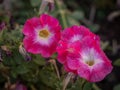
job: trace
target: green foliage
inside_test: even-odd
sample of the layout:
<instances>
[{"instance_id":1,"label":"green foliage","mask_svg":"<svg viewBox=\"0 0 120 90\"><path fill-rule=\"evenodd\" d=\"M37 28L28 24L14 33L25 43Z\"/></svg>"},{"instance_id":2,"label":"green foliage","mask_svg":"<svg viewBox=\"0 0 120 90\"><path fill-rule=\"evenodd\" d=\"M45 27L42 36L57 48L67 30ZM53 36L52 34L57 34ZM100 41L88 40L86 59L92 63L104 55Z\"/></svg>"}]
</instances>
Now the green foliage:
<instances>
[{"instance_id":1,"label":"green foliage","mask_svg":"<svg viewBox=\"0 0 120 90\"><path fill-rule=\"evenodd\" d=\"M81 20L85 18L85 15L83 11L82 10L76 11L78 10L74 11L71 15L74 19L79 20Z\"/></svg>"},{"instance_id":2,"label":"green foliage","mask_svg":"<svg viewBox=\"0 0 120 90\"><path fill-rule=\"evenodd\" d=\"M30 0L31 5L34 7L40 5L41 0Z\"/></svg>"},{"instance_id":3,"label":"green foliage","mask_svg":"<svg viewBox=\"0 0 120 90\"><path fill-rule=\"evenodd\" d=\"M40 56L41 55L36 55L36 57L35 57L33 62L38 65L43 66L46 64L45 59Z\"/></svg>"},{"instance_id":4,"label":"green foliage","mask_svg":"<svg viewBox=\"0 0 120 90\"><path fill-rule=\"evenodd\" d=\"M99 25L97 24L90 24L92 25L88 25L88 26L92 32L97 32L99 29Z\"/></svg>"},{"instance_id":5,"label":"green foliage","mask_svg":"<svg viewBox=\"0 0 120 90\"><path fill-rule=\"evenodd\" d=\"M115 66L120 66L120 59L117 59L114 63Z\"/></svg>"},{"instance_id":6,"label":"green foliage","mask_svg":"<svg viewBox=\"0 0 120 90\"><path fill-rule=\"evenodd\" d=\"M21 33L21 27L19 27L19 29L16 29L16 30L4 30L0 33L2 35L0 36L0 41L1 43L0 43L1 45L4 45L4 44L9 44L11 47L13 47L13 48L17 48L15 47L17 45L22 41L22 37L23 37L22 33ZM15 44L13 45L13 44ZM15 45L15 46L14 46Z\"/></svg>"},{"instance_id":7,"label":"green foliage","mask_svg":"<svg viewBox=\"0 0 120 90\"><path fill-rule=\"evenodd\" d=\"M40 78L41 82L45 84L45 85L50 87L53 88L56 86L54 84L57 82L58 78L56 77L56 73L55 73L53 69L52 71L51 65L50 67L46 67L41 70L40 73Z\"/></svg>"},{"instance_id":8,"label":"green foliage","mask_svg":"<svg viewBox=\"0 0 120 90\"><path fill-rule=\"evenodd\" d=\"M91 90L92 88L92 83L87 82L86 84L85 82L85 86L84 84L83 90Z\"/></svg>"},{"instance_id":9,"label":"green foliage","mask_svg":"<svg viewBox=\"0 0 120 90\"><path fill-rule=\"evenodd\" d=\"M73 84L71 88L67 90L82 90L82 79L78 78L80 79L76 79L78 80Z\"/></svg>"},{"instance_id":10,"label":"green foliage","mask_svg":"<svg viewBox=\"0 0 120 90\"><path fill-rule=\"evenodd\" d=\"M116 85L113 89L114 90L120 90L120 84Z\"/></svg>"},{"instance_id":11,"label":"green foliage","mask_svg":"<svg viewBox=\"0 0 120 90\"><path fill-rule=\"evenodd\" d=\"M69 83L68 87L69 88L65 90L92 90L93 88L93 84L89 82L88 82L81 78L77 78L77 79L74 83L72 82Z\"/></svg>"},{"instance_id":12,"label":"green foliage","mask_svg":"<svg viewBox=\"0 0 120 90\"><path fill-rule=\"evenodd\" d=\"M69 16L67 17L68 25L68 26L72 26L74 24L75 25L79 25L80 24L79 21L74 19L73 17Z\"/></svg>"}]
</instances>

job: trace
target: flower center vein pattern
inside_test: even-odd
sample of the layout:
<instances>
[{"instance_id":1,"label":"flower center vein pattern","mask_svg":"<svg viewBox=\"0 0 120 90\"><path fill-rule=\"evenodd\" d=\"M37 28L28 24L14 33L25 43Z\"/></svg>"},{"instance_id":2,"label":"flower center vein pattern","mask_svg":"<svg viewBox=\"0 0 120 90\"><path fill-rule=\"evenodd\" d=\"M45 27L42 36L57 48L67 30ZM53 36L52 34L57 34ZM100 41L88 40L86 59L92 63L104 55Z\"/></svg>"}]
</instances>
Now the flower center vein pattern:
<instances>
[{"instance_id":1,"label":"flower center vein pattern","mask_svg":"<svg viewBox=\"0 0 120 90\"><path fill-rule=\"evenodd\" d=\"M93 49L85 50L85 51L81 53L82 59L84 62L85 63L90 66L94 66L92 65L102 62L100 57L96 51L92 48Z\"/></svg>"}]
</instances>

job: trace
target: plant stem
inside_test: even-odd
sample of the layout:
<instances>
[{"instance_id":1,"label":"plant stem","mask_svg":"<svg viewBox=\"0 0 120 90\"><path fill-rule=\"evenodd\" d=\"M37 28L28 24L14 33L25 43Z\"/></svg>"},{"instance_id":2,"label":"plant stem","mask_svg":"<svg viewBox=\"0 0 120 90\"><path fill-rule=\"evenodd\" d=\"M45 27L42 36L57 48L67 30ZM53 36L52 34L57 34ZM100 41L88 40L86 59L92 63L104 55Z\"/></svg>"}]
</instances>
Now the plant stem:
<instances>
[{"instance_id":1,"label":"plant stem","mask_svg":"<svg viewBox=\"0 0 120 90\"><path fill-rule=\"evenodd\" d=\"M70 72L69 72L63 82L63 89L61 90L65 90L67 86L70 81L71 77L75 75L74 74Z\"/></svg>"},{"instance_id":2,"label":"plant stem","mask_svg":"<svg viewBox=\"0 0 120 90\"><path fill-rule=\"evenodd\" d=\"M66 11L62 10L61 6L62 8L61 4L62 6L62 1L58 0L54 0L56 1L57 8L58 7L61 18L63 23L63 27L66 28L67 26L65 15L65 12Z\"/></svg>"},{"instance_id":3,"label":"plant stem","mask_svg":"<svg viewBox=\"0 0 120 90\"><path fill-rule=\"evenodd\" d=\"M93 22L95 17L96 10L96 6L93 4L92 3L91 8L89 18L90 21Z\"/></svg>"},{"instance_id":4,"label":"plant stem","mask_svg":"<svg viewBox=\"0 0 120 90\"><path fill-rule=\"evenodd\" d=\"M56 73L58 77L59 81L60 79L60 74L55 60L54 59L50 59L49 62L51 62L53 64L56 71Z\"/></svg>"},{"instance_id":5,"label":"plant stem","mask_svg":"<svg viewBox=\"0 0 120 90\"><path fill-rule=\"evenodd\" d=\"M86 82L86 80L82 78L82 83L81 81L82 89L83 90L84 86Z\"/></svg>"},{"instance_id":6,"label":"plant stem","mask_svg":"<svg viewBox=\"0 0 120 90\"><path fill-rule=\"evenodd\" d=\"M42 0L42 2L39 8L39 15L45 12L45 9L48 5L49 10L52 10L54 6L54 0ZM52 6L53 6L53 7L52 8Z\"/></svg>"},{"instance_id":7,"label":"plant stem","mask_svg":"<svg viewBox=\"0 0 120 90\"><path fill-rule=\"evenodd\" d=\"M57 65L55 59L54 62L55 60L54 66L59 80L60 80L60 75Z\"/></svg>"},{"instance_id":8,"label":"plant stem","mask_svg":"<svg viewBox=\"0 0 120 90\"><path fill-rule=\"evenodd\" d=\"M42 0L42 2L39 9L39 15L43 13L45 10L45 9L47 5L49 3L44 0Z\"/></svg>"}]
</instances>

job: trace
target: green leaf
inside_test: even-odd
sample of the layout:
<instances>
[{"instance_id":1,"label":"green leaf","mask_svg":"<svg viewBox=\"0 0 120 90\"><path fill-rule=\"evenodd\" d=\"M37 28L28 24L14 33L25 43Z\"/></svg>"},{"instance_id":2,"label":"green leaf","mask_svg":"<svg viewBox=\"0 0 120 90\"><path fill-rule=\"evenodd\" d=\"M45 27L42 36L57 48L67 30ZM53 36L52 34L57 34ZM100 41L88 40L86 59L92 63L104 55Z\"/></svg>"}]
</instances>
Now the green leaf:
<instances>
[{"instance_id":1,"label":"green leaf","mask_svg":"<svg viewBox=\"0 0 120 90\"><path fill-rule=\"evenodd\" d=\"M42 0L30 0L32 6L34 7L39 5L41 1Z\"/></svg>"},{"instance_id":2,"label":"green leaf","mask_svg":"<svg viewBox=\"0 0 120 90\"><path fill-rule=\"evenodd\" d=\"M46 64L44 63L46 63L44 57L43 59L40 55L36 55L36 57L33 61L37 64L41 66Z\"/></svg>"},{"instance_id":3,"label":"green leaf","mask_svg":"<svg viewBox=\"0 0 120 90\"><path fill-rule=\"evenodd\" d=\"M15 66L19 64L22 64L24 59L20 54L21 53L17 52L19 51L14 49L10 51L12 51L12 56L7 56L6 58L6 55L3 55L3 63L6 65L10 65ZM15 46L14 45L14 47L15 47Z\"/></svg>"},{"instance_id":4,"label":"green leaf","mask_svg":"<svg viewBox=\"0 0 120 90\"><path fill-rule=\"evenodd\" d=\"M28 72L29 70L27 66L25 65L21 65L16 68L16 69L19 74L24 74Z\"/></svg>"},{"instance_id":5,"label":"green leaf","mask_svg":"<svg viewBox=\"0 0 120 90\"><path fill-rule=\"evenodd\" d=\"M69 26L76 25L80 25L79 21L73 18L74 17L67 16L67 21L69 25Z\"/></svg>"},{"instance_id":6,"label":"green leaf","mask_svg":"<svg viewBox=\"0 0 120 90\"><path fill-rule=\"evenodd\" d=\"M11 69L11 74L13 77L14 78L15 78L19 75L23 75L29 72L30 70L27 65L23 63L23 64L16 66L12 66Z\"/></svg>"},{"instance_id":7,"label":"green leaf","mask_svg":"<svg viewBox=\"0 0 120 90\"><path fill-rule=\"evenodd\" d=\"M114 64L116 66L120 66L120 59L119 59L115 61Z\"/></svg>"},{"instance_id":8,"label":"green leaf","mask_svg":"<svg viewBox=\"0 0 120 90\"><path fill-rule=\"evenodd\" d=\"M84 79L78 78L77 79L73 85L73 83L71 84L68 85L69 88L69 85L71 86L71 88L66 90L83 90L82 87L82 80Z\"/></svg>"},{"instance_id":9,"label":"green leaf","mask_svg":"<svg viewBox=\"0 0 120 90\"><path fill-rule=\"evenodd\" d=\"M113 89L114 90L120 90L120 84L116 85Z\"/></svg>"},{"instance_id":10,"label":"green leaf","mask_svg":"<svg viewBox=\"0 0 120 90\"><path fill-rule=\"evenodd\" d=\"M56 88L55 87L55 84L58 80L56 73L53 71L52 67L48 66L46 67L45 67L40 71L39 75L40 79L42 82L43 83L48 86L52 88ZM54 90L56 89L52 89Z\"/></svg>"},{"instance_id":11,"label":"green leaf","mask_svg":"<svg viewBox=\"0 0 120 90\"><path fill-rule=\"evenodd\" d=\"M91 24L93 25L88 25L88 26L92 32L97 32L99 29L99 25L97 24Z\"/></svg>"},{"instance_id":12,"label":"green leaf","mask_svg":"<svg viewBox=\"0 0 120 90\"><path fill-rule=\"evenodd\" d=\"M91 90L92 88L92 83L87 82L86 84L85 82L85 86L84 84L83 90Z\"/></svg>"},{"instance_id":13,"label":"green leaf","mask_svg":"<svg viewBox=\"0 0 120 90\"><path fill-rule=\"evenodd\" d=\"M101 90L94 82L93 87L93 89L96 90Z\"/></svg>"},{"instance_id":14,"label":"green leaf","mask_svg":"<svg viewBox=\"0 0 120 90\"><path fill-rule=\"evenodd\" d=\"M83 11L76 11L72 13L72 17L75 19L80 20L84 19L85 16Z\"/></svg>"}]
</instances>

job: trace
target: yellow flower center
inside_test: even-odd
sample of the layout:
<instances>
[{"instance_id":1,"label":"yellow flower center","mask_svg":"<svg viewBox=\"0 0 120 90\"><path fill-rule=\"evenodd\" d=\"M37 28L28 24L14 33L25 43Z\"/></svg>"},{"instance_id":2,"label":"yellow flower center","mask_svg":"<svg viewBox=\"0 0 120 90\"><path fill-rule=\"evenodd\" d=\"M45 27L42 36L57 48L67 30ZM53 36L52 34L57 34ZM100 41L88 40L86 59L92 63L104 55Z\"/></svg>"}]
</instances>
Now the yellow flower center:
<instances>
[{"instance_id":1,"label":"yellow flower center","mask_svg":"<svg viewBox=\"0 0 120 90\"><path fill-rule=\"evenodd\" d=\"M42 30L39 32L39 36L43 38L47 38L50 34L48 30Z\"/></svg>"},{"instance_id":2,"label":"yellow flower center","mask_svg":"<svg viewBox=\"0 0 120 90\"><path fill-rule=\"evenodd\" d=\"M94 65L94 61L92 60L88 61L86 61L86 65L87 64L90 66Z\"/></svg>"}]
</instances>

